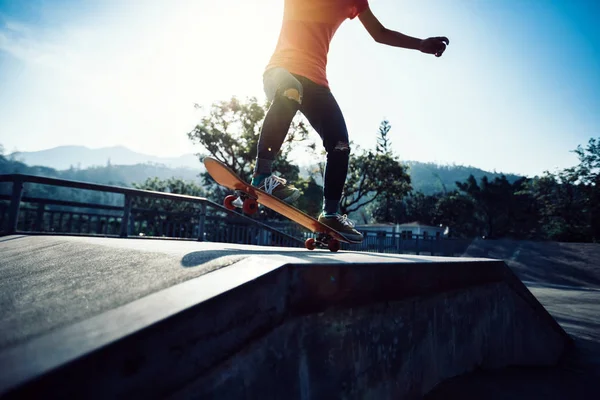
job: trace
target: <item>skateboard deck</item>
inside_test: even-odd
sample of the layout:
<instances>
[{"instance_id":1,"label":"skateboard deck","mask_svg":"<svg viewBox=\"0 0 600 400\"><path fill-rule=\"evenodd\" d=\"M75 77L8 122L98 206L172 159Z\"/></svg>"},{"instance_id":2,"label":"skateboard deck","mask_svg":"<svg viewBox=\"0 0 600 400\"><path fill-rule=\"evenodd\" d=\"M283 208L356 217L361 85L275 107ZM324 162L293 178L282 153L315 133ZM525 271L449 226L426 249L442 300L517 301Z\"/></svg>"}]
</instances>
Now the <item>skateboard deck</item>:
<instances>
[{"instance_id":1,"label":"skateboard deck","mask_svg":"<svg viewBox=\"0 0 600 400\"><path fill-rule=\"evenodd\" d=\"M221 185L236 192L243 201L243 209L245 213L252 214L258 210L257 203L261 204L288 218L311 231L318 234L316 239L310 238L305 241L305 248L312 250L317 247L327 248L331 251L338 251L340 247L340 242L349 243L359 243L361 242L350 241L343 237L341 233L319 222L319 221L287 203L255 187L241 179L236 173L227 166L218 160L212 157L204 157L204 164L207 171L216 182ZM224 206L229 210L236 208L232 203L238 196L227 196L224 200Z\"/></svg>"}]
</instances>

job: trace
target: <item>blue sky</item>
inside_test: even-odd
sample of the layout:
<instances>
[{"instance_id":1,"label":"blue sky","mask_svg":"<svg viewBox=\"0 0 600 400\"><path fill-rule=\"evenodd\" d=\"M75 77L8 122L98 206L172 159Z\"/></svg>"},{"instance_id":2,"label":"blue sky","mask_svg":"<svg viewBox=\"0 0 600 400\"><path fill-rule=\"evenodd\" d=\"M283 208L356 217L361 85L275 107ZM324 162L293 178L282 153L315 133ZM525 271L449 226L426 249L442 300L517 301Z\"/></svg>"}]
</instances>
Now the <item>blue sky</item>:
<instances>
[{"instance_id":1,"label":"blue sky","mask_svg":"<svg viewBox=\"0 0 600 400\"><path fill-rule=\"evenodd\" d=\"M328 71L331 87L344 113L355 148L373 148L380 120L387 118L393 127L390 133L394 150L403 159L474 166L490 170L531 175L571 166L578 161L570 151L600 134L600 24L600 2L579 0L555 2L545 0L465 1L430 0L426 1L370 0L372 10L388 28L419 37L447 35L451 44L442 58L377 44L370 38L358 20L345 21L331 44ZM261 74L278 38L283 0L176 0L168 1L66 0L0 0L0 142L7 151L30 151L71 144L98 147L121 145L150 154L168 156L199 151L185 136L200 117L193 103L208 104L233 96L263 98Z\"/></svg>"}]
</instances>

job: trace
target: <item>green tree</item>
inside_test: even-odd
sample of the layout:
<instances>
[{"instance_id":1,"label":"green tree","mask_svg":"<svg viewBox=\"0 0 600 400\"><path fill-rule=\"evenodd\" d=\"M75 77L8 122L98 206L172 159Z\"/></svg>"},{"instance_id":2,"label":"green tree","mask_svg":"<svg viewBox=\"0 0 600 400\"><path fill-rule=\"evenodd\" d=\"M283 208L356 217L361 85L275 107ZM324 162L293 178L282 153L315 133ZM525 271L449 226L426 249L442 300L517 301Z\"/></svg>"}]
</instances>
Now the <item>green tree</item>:
<instances>
[{"instance_id":1,"label":"green tree","mask_svg":"<svg viewBox=\"0 0 600 400\"><path fill-rule=\"evenodd\" d=\"M580 145L573 151L579 157L579 164L572 168L567 169L563 172L568 176L570 181L575 181L579 190L584 213L586 226L584 231L585 241L592 241L596 242L600 241L600 137L596 139L592 137L585 148Z\"/></svg>"},{"instance_id":2,"label":"green tree","mask_svg":"<svg viewBox=\"0 0 600 400\"><path fill-rule=\"evenodd\" d=\"M376 150L378 153L387 154L392 154L391 141L388 135L390 130L391 130L391 126L388 120L383 120L380 124L377 141Z\"/></svg>"},{"instance_id":3,"label":"green tree","mask_svg":"<svg viewBox=\"0 0 600 400\"><path fill-rule=\"evenodd\" d=\"M153 178L147 178L143 183L133 183L132 186L137 189L168 193L185 195L197 197L204 197L206 193L204 189L193 182L186 182L178 178L171 178L163 180L155 177ZM145 198L135 198L134 206L137 207L172 212L193 212L195 208L194 203L176 200L153 198Z\"/></svg>"},{"instance_id":4,"label":"green tree","mask_svg":"<svg viewBox=\"0 0 600 400\"><path fill-rule=\"evenodd\" d=\"M476 205L473 199L469 196L456 190L443 195L439 199L436 205L434 223L449 227L449 236L457 238L472 238L478 236L481 230L480 221L475 217L476 209Z\"/></svg>"},{"instance_id":5,"label":"green tree","mask_svg":"<svg viewBox=\"0 0 600 400\"><path fill-rule=\"evenodd\" d=\"M525 190L536 200L539 211L541 229L543 237L551 240L566 241L578 241L587 242L600 240L600 189L600 144L599 140L591 138L585 148L580 145L573 151L578 155L579 164L553 174L546 171L543 176L532 179Z\"/></svg>"},{"instance_id":6,"label":"green tree","mask_svg":"<svg viewBox=\"0 0 600 400\"><path fill-rule=\"evenodd\" d=\"M302 195L297 202L296 207L302 210L313 217L317 215L322 211L323 195L323 189L312 176L305 180L301 178L297 183L297 187L302 191Z\"/></svg>"},{"instance_id":7,"label":"green tree","mask_svg":"<svg viewBox=\"0 0 600 400\"><path fill-rule=\"evenodd\" d=\"M589 139L587 147L583 148L580 144L573 152L578 155L579 163L577 166L565 169L563 173L577 182L586 185L597 185L600 180L600 137L596 139L594 138Z\"/></svg>"},{"instance_id":8,"label":"green tree","mask_svg":"<svg viewBox=\"0 0 600 400\"><path fill-rule=\"evenodd\" d=\"M503 175L491 181L486 176L482 177L479 184L472 174L465 182L456 182L457 188L471 198L475 206L474 218L480 223L473 222L472 226L480 226L479 234L489 238L511 237L516 238L528 238L535 237L537 232L537 209L535 201L525 189L527 180L523 178L512 183Z\"/></svg>"},{"instance_id":9,"label":"green tree","mask_svg":"<svg viewBox=\"0 0 600 400\"><path fill-rule=\"evenodd\" d=\"M349 213L354 212L388 194L392 195L399 199L403 198L411 190L410 181L410 177L407 173L405 167L399 162L395 156L388 154L383 154L372 151L364 151L360 155L350 157L348 175L345 188L340 207L342 213Z\"/></svg>"},{"instance_id":10,"label":"green tree","mask_svg":"<svg viewBox=\"0 0 600 400\"><path fill-rule=\"evenodd\" d=\"M397 222L404 219L406 213L406 206L403 200L405 194L402 190L398 193L394 189L384 191L375 202L372 208L372 216L375 221L380 222ZM383 120L380 124L377 138L376 153L393 159L397 161L397 157L395 157L391 146L391 141L388 136L391 129L391 126L388 120ZM410 186L410 177L408 174L408 167L402 166L404 172L399 175L402 180L405 175L409 178L408 183ZM412 188L408 188L409 192Z\"/></svg>"},{"instance_id":11,"label":"green tree","mask_svg":"<svg viewBox=\"0 0 600 400\"><path fill-rule=\"evenodd\" d=\"M402 220L397 222L408 222L417 221L429 225L434 225L435 223L437 204L439 200L439 195L432 195L428 196L420 192L413 192L405 199L405 204L406 212Z\"/></svg>"},{"instance_id":12,"label":"green tree","mask_svg":"<svg viewBox=\"0 0 600 400\"><path fill-rule=\"evenodd\" d=\"M189 222L192 216L197 215L199 208L199 204L185 201L146 197L134 197L133 207L139 211L134 215L135 219L143 223L142 231L148 235L157 235L161 225L169 224L172 226L175 224L185 224ZM181 179L175 178L171 178L163 180L155 177L146 179L143 183L133 183L133 187L137 189L192 196L197 197L205 197L205 190L193 182L186 182Z\"/></svg>"}]
</instances>

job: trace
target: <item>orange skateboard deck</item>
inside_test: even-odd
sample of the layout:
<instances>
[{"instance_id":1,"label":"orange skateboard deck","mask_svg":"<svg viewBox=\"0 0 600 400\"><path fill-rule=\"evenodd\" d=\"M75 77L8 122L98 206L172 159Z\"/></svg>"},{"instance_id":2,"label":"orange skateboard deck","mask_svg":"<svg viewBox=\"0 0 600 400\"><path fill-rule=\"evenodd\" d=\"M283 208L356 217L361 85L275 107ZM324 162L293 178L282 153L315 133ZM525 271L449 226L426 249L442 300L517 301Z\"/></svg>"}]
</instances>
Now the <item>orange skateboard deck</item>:
<instances>
[{"instance_id":1,"label":"orange skateboard deck","mask_svg":"<svg viewBox=\"0 0 600 400\"><path fill-rule=\"evenodd\" d=\"M305 241L305 247L311 251L317 247L327 248L334 252L340 250L340 242L349 243L361 243L359 242L350 241L343 237L341 233L321 223L316 219L283 201L261 190L242 180L234 171L218 160L212 157L204 157L204 164L208 172L215 181L219 184L238 193L243 201L243 210L248 214L252 214L258 210L257 202L286 217L313 232L319 234L316 239L310 238ZM231 195L224 198L224 206L231 210L236 207L231 203L239 196Z\"/></svg>"}]
</instances>

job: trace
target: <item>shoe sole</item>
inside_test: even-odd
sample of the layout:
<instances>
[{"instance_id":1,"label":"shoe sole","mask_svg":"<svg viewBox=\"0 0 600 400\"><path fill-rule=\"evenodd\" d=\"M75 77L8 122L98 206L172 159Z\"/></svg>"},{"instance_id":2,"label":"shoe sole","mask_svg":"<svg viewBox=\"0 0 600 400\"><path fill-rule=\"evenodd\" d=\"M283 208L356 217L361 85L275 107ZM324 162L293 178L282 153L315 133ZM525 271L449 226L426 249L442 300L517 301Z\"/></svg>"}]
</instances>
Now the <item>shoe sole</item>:
<instances>
[{"instance_id":1,"label":"shoe sole","mask_svg":"<svg viewBox=\"0 0 600 400\"><path fill-rule=\"evenodd\" d=\"M347 240L351 242L361 242L365 239L363 235L356 235L358 234L344 232L343 230L339 230L334 227L333 227L322 221L317 221L320 223L327 226L332 229L336 230L338 232Z\"/></svg>"},{"instance_id":2,"label":"shoe sole","mask_svg":"<svg viewBox=\"0 0 600 400\"><path fill-rule=\"evenodd\" d=\"M363 236L349 235L338 231L341 235L349 241L352 242L363 242L361 241L365 238Z\"/></svg>"}]
</instances>

